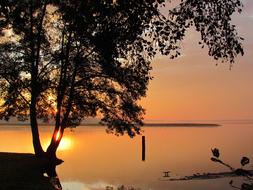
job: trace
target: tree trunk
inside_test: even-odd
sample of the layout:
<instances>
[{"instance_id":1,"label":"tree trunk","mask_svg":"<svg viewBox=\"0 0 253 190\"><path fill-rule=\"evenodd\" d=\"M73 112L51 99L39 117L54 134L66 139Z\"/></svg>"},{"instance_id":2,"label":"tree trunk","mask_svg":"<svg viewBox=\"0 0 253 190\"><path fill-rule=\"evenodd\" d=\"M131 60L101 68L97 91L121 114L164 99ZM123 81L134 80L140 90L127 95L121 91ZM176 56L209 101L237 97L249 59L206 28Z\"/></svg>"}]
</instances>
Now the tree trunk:
<instances>
[{"instance_id":1,"label":"tree trunk","mask_svg":"<svg viewBox=\"0 0 253 190\"><path fill-rule=\"evenodd\" d=\"M30 120L31 126L32 136L34 151L36 156L42 156L44 153L43 149L41 145L39 134L38 125L36 115L36 109L35 105L32 100L32 102L30 108Z\"/></svg>"},{"instance_id":2,"label":"tree trunk","mask_svg":"<svg viewBox=\"0 0 253 190\"><path fill-rule=\"evenodd\" d=\"M38 63L38 59L37 62L36 62L35 49L34 34L33 30L34 26L34 22L33 13L34 9L33 5L33 1L31 0L29 10L30 8L30 32L29 36L30 40L30 48L31 52L30 56L31 60L30 65L31 63L31 95L30 114L30 120L31 126L32 136L34 151L36 156L42 156L44 153L40 142L38 126L37 119L37 112L36 108L37 96L37 80L38 70L38 66L36 63Z\"/></svg>"},{"instance_id":3,"label":"tree trunk","mask_svg":"<svg viewBox=\"0 0 253 190\"><path fill-rule=\"evenodd\" d=\"M58 141L53 141L55 142L51 142L47 149L46 154L47 152L47 155L53 159L57 158L56 153L57 149L59 145L60 144L56 142Z\"/></svg>"},{"instance_id":4,"label":"tree trunk","mask_svg":"<svg viewBox=\"0 0 253 190\"><path fill-rule=\"evenodd\" d=\"M64 130L64 128L62 127L59 129L60 128L56 126L59 130L54 130L53 136L52 137L51 142L47 149L46 153L47 155L54 164L57 165L61 164L63 161L57 158L56 153L57 150L59 146L61 140L63 136ZM58 132L59 134L59 135L57 134Z\"/></svg>"},{"instance_id":5,"label":"tree trunk","mask_svg":"<svg viewBox=\"0 0 253 190\"><path fill-rule=\"evenodd\" d=\"M41 157L44 153L43 149L41 145L39 136L38 129L37 125L31 122L32 136L33 144L35 155L36 156L40 157L40 155Z\"/></svg>"}]
</instances>

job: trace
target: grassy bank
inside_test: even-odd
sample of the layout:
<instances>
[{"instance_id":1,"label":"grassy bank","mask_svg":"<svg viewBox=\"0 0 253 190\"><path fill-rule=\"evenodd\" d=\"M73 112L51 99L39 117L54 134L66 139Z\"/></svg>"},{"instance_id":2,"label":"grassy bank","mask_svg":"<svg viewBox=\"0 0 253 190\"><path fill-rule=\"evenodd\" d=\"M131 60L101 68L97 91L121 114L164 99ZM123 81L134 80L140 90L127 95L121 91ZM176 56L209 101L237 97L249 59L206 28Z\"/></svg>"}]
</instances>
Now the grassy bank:
<instances>
[{"instance_id":1,"label":"grassy bank","mask_svg":"<svg viewBox=\"0 0 253 190\"><path fill-rule=\"evenodd\" d=\"M1 153L0 151L0 190L54 190L50 182L49 183L49 178L43 176L40 167L41 169L41 163L37 160L35 158L33 154L15 153Z\"/></svg>"}]
</instances>

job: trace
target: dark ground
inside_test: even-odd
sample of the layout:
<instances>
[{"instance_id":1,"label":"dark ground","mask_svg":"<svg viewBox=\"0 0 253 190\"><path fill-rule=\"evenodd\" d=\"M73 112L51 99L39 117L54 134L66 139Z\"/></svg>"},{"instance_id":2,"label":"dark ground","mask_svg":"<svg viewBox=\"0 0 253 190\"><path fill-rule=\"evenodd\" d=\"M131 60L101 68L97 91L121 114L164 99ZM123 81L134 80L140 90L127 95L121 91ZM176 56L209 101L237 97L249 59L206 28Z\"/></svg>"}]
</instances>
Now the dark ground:
<instances>
[{"instance_id":1,"label":"dark ground","mask_svg":"<svg viewBox=\"0 0 253 190\"><path fill-rule=\"evenodd\" d=\"M0 190L55 190L49 181L49 178L43 176L41 169L42 163L35 158L33 154L17 153L4 153L0 152Z\"/></svg>"}]
</instances>

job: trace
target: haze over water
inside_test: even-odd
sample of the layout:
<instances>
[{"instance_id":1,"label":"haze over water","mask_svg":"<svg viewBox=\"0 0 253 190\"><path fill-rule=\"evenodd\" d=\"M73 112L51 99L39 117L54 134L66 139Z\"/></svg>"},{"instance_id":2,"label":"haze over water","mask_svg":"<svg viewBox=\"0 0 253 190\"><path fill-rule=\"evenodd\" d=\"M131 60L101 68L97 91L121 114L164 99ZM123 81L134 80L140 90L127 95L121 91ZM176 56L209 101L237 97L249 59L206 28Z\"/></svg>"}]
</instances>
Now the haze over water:
<instances>
[{"instance_id":1,"label":"haze over water","mask_svg":"<svg viewBox=\"0 0 253 190\"><path fill-rule=\"evenodd\" d=\"M221 179L172 182L163 177L163 171L170 171L172 177L180 177L196 173L229 171L228 169L210 161L211 153L211 148L218 147L221 152L221 159L235 167L239 167L241 156L248 156L252 161L253 155L252 145L253 133L253 123L236 123L230 122L218 127L144 127L146 142L146 159L143 163L141 159L141 135L131 139L126 136L117 137L113 135L106 134L104 127L88 126L82 126L77 128L73 131L67 130L58 152L58 156L65 161L62 165L58 166L57 171L61 181L64 190L93 190L104 189L108 186L118 187L119 185L132 186L143 189L162 190L166 189L170 190L183 190L187 189L202 190L228 190L232 188L229 185L230 178ZM32 147L30 129L28 126L0 126L0 137L1 141L0 148L1 152L33 152ZM49 142L51 131L51 127L43 126L41 131L41 135L44 146Z\"/></svg>"}]
</instances>

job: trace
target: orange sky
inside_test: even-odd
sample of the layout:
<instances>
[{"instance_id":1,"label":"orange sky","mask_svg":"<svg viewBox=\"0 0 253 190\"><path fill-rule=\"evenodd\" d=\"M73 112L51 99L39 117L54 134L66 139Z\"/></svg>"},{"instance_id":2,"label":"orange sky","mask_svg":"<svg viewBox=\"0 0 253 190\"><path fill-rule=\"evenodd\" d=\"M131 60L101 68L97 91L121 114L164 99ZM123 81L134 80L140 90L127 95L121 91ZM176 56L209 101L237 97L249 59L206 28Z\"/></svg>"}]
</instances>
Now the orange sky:
<instances>
[{"instance_id":1,"label":"orange sky","mask_svg":"<svg viewBox=\"0 0 253 190\"><path fill-rule=\"evenodd\" d=\"M237 26L240 36L245 37L244 46L245 55L243 57L239 56L231 71L229 68L229 64L217 62L207 55L207 49L202 50L198 44L199 36L198 32L189 31L187 37L182 43L182 50L183 56L175 60L171 60L167 57L158 56L153 62L153 69L152 74L154 78L150 83L147 97L140 102L146 110L146 114L145 118L148 120L222 120L233 119L253 119L253 51L253 0L243 0L244 4L242 15L234 14L233 21ZM215 66L216 62L220 65Z\"/></svg>"}]
</instances>

